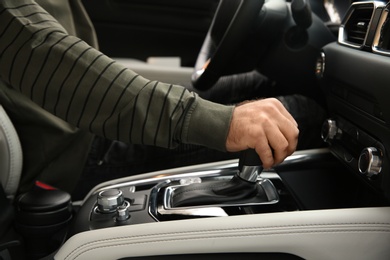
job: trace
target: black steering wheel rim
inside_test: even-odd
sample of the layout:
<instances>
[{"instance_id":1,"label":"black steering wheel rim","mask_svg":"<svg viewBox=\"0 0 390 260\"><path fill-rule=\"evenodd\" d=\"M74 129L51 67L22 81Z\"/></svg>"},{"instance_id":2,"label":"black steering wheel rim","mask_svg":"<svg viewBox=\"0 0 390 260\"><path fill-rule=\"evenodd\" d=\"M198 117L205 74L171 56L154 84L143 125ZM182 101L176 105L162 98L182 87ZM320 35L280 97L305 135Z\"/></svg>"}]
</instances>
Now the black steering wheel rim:
<instances>
[{"instance_id":1,"label":"black steering wheel rim","mask_svg":"<svg viewBox=\"0 0 390 260\"><path fill-rule=\"evenodd\" d=\"M211 88L217 80L221 77L229 64L232 60L237 51L247 38L264 3L264 0L221 0L219 4L208 32L197 59L195 66L195 70L192 76L192 83L194 87L199 90L206 90Z\"/></svg>"}]
</instances>

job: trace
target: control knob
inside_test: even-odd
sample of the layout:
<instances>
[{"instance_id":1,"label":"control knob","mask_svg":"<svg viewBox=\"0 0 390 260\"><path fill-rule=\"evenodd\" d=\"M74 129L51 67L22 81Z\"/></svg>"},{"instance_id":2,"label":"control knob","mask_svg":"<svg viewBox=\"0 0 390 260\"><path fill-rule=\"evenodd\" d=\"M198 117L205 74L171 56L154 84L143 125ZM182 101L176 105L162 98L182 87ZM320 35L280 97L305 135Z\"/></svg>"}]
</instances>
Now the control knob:
<instances>
[{"instance_id":1,"label":"control knob","mask_svg":"<svg viewBox=\"0 0 390 260\"><path fill-rule=\"evenodd\" d=\"M360 173L365 175L370 178L377 175L381 172L382 168L382 155L380 151L377 148L373 147L365 147L360 154L358 162L358 168Z\"/></svg>"},{"instance_id":2,"label":"control knob","mask_svg":"<svg viewBox=\"0 0 390 260\"><path fill-rule=\"evenodd\" d=\"M323 141L328 142L340 137L342 133L342 130L337 127L337 124L335 120L331 119L327 119L323 124L321 132L321 136L323 140Z\"/></svg>"},{"instance_id":3,"label":"control knob","mask_svg":"<svg viewBox=\"0 0 390 260\"><path fill-rule=\"evenodd\" d=\"M98 211L102 213L109 213L116 212L118 207L123 205L124 203L124 197L122 191L119 189L109 189L99 192L97 199L97 203Z\"/></svg>"}]
</instances>

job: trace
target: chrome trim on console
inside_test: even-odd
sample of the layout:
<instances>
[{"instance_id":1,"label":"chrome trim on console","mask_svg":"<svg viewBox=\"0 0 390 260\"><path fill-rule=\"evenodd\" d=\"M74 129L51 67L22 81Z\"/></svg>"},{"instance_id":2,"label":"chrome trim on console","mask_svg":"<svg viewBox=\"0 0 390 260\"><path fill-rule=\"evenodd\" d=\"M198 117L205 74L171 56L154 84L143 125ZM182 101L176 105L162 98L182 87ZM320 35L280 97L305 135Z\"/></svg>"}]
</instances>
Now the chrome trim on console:
<instances>
[{"instance_id":1,"label":"chrome trim on console","mask_svg":"<svg viewBox=\"0 0 390 260\"><path fill-rule=\"evenodd\" d=\"M90 191L85 198L86 199L100 191L113 188L134 187L134 186L145 185L162 182L169 180L178 178L183 179L187 177L198 177L206 175L215 177L232 174L232 175L238 171L238 159L233 159L231 160L221 161L190 166L164 170L142 174L116 179L99 184ZM329 148L322 148L320 149L301 150L295 152L284 160L284 162L280 164L282 166L310 161L314 159L330 153ZM265 178L269 171L263 171L260 176ZM82 204L75 202L79 205L83 205Z\"/></svg>"},{"instance_id":2,"label":"chrome trim on console","mask_svg":"<svg viewBox=\"0 0 390 260\"><path fill-rule=\"evenodd\" d=\"M205 205L186 207L174 207L172 204L172 197L174 190L183 185L178 185L168 186L165 188L163 200L163 206L165 210L180 210L197 208L212 207L219 207L242 206L250 206L270 204L276 204L279 200L279 196L272 182L268 179L264 179L260 178L258 181L257 185L259 185L265 193L267 201L261 200L265 198L254 196L256 197L246 200L241 203L233 203L231 202L219 204Z\"/></svg>"}]
</instances>

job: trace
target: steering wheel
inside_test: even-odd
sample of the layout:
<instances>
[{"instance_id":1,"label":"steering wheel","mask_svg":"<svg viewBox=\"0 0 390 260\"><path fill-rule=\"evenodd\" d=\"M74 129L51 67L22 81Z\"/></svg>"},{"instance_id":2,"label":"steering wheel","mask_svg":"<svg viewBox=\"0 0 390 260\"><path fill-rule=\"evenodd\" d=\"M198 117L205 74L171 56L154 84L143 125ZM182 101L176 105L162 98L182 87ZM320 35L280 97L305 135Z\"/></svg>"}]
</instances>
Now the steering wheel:
<instances>
[{"instance_id":1,"label":"steering wheel","mask_svg":"<svg viewBox=\"0 0 390 260\"><path fill-rule=\"evenodd\" d=\"M222 76L242 44L245 42L264 3L264 0L220 0L219 4L208 32L197 59L195 66L195 70L192 76L192 82L194 87L199 90L205 90L210 89L217 80Z\"/></svg>"}]
</instances>

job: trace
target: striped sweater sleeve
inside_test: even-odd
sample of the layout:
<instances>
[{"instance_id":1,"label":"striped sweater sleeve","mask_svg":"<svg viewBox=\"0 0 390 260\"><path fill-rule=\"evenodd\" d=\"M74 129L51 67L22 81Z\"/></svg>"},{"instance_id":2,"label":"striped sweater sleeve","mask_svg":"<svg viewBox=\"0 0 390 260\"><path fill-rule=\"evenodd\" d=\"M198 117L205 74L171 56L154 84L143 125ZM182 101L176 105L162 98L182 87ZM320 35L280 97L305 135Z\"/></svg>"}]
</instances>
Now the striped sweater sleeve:
<instances>
[{"instance_id":1,"label":"striped sweater sleeve","mask_svg":"<svg viewBox=\"0 0 390 260\"><path fill-rule=\"evenodd\" d=\"M15 1L11 0L0 0L0 76L2 80L53 114L78 127L108 138L126 142L172 148L181 143L199 144L224 151L226 138L229 128L233 107L216 104L203 99L182 87L148 80L119 64L90 46L78 38L67 34L66 30L49 14L32 0Z\"/></svg>"}]
</instances>

